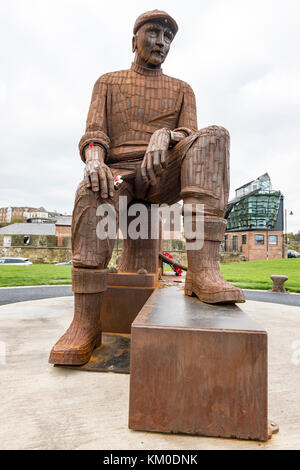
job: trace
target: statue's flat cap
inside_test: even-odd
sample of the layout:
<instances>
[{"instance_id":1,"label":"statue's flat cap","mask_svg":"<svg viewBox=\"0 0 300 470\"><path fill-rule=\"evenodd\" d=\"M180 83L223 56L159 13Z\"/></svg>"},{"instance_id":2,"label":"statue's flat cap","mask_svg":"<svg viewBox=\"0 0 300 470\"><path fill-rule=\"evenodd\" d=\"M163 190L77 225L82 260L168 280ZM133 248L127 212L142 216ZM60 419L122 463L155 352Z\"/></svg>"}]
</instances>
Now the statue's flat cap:
<instances>
[{"instance_id":1,"label":"statue's flat cap","mask_svg":"<svg viewBox=\"0 0 300 470\"><path fill-rule=\"evenodd\" d=\"M175 20L167 13L156 9L156 10L149 11L142 14L136 19L134 26L133 33L136 34L136 33L141 26L147 22L151 21L160 20L165 20L168 25L171 29L174 35L174 37L178 30L178 26Z\"/></svg>"}]
</instances>

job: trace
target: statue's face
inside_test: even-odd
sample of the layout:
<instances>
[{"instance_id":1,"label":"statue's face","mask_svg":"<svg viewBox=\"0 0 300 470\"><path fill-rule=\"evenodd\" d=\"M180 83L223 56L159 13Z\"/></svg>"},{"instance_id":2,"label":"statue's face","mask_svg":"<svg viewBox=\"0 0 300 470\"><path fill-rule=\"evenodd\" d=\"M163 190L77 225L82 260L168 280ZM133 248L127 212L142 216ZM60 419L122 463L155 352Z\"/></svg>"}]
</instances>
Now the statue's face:
<instances>
[{"instance_id":1,"label":"statue's face","mask_svg":"<svg viewBox=\"0 0 300 470\"><path fill-rule=\"evenodd\" d=\"M137 53L146 65L158 66L163 63L168 54L170 46L174 36L172 30L166 25L159 21L155 22L148 22L141 26L134 38L134 48L137 52Z\"/></svg>"}]
</instances>

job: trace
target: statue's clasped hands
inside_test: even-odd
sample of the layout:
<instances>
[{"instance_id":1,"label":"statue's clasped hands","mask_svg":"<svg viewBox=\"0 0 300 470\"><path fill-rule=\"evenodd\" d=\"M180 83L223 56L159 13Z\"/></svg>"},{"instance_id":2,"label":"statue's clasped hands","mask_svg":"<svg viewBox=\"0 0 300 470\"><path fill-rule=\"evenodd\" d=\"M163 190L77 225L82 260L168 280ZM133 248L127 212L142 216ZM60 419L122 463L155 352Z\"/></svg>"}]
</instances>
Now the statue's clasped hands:
<instances>
[{"instance_id":1,"label":"statue's clasped hands","mask_svg":"<svg viewBox=\"0 0 300 470\"><path fill-rule=\"evenodd\" d=\"M151 185L156 185L156 177L160 176L162 172L162 169L166 168L166 157L167 151L169 147L170 141L170 130L163 128L154 132L151 137L141 166L141 172L142 178L146 181L150 181Z\"/></svg>"},{"instance_id":2,"label":"statue's clasped hands","mask_svg":"<svg viewBox=\"0 0 300 470\"><path fill-rule=\"evenodd\" d=\"M105 199L109 197L113 197L114 193L114 178L112 173L108 166L104 163L105 155L105 151L101 146L93 144L86 148L85 153L86 164L85 168L84 177L86 186L96 192L100 191L101 197Z\"/></svg>"}]
</instances>

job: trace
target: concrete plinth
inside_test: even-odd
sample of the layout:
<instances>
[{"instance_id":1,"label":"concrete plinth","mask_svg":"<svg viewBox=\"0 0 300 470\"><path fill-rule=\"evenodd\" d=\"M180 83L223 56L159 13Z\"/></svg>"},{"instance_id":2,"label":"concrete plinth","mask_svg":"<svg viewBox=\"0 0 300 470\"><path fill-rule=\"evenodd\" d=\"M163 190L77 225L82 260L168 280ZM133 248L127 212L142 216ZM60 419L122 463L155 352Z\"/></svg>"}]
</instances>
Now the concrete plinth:
<instances>
[{"instance_id":1,"label":"concrete plinth","mask_svg":"<svg viewBox=\"0 0 300 470\"><path fill-rule=\"evenodd\" d=\"M0 307L0 390L1 412L0 435L1 449L95 449L113 450L118 449L201 450L205 449L214 450L222 449L235 450L251 449L259 450L300 449L300 308L263 302L248 301L239 307L268 332L269 344L269 417L279 424L281 431L266 442L240 440L132 431L128 427L129 374L97 373L53 367L48 362L49 350L60 335L66 330L73 316L73 297L64 297L16 303Z\"/></svg>"}]
</instances>

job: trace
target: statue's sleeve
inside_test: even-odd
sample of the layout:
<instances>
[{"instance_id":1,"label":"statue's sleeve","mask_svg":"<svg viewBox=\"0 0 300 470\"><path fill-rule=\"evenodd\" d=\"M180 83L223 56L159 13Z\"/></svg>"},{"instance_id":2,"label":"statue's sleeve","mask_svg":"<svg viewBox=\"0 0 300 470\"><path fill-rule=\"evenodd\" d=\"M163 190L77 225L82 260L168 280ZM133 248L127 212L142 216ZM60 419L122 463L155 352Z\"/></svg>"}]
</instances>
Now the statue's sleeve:
<instances>
[{"instance_id":1,"label":"statue's sleeve","mask_svg":"<svg viewBox=\"0 0 300 470\"><path fill-rule=\"evenodd\" d=\"M106 107L107 99L107 81L101 76L94 85L90 106L86 123L86 130L79 143L79 149L81 158L85 163L84 150L87 145L92 142L101 145L105 150L107 152L110 146L110 141L107 128L107 111Z\"/></svg>"},{"instance_id":2,"label":"statue's sleeve","mask_svg":"<svg viewBox=\"0 0 300 470\"><path fill-rule=\"evenodd\" d=\"M186 83L182 81L182 92L183 96L177 127L174 131L184 131L188 135L192 134L198 130L197 124L197 120L196 103L195 95L191 87Z\"/></svg>"}]
</instances>

